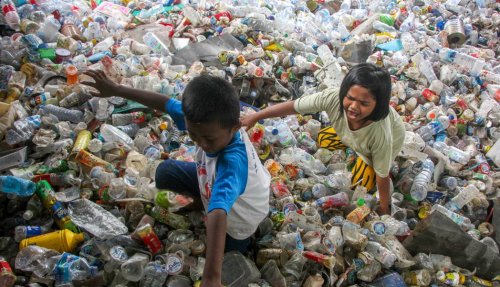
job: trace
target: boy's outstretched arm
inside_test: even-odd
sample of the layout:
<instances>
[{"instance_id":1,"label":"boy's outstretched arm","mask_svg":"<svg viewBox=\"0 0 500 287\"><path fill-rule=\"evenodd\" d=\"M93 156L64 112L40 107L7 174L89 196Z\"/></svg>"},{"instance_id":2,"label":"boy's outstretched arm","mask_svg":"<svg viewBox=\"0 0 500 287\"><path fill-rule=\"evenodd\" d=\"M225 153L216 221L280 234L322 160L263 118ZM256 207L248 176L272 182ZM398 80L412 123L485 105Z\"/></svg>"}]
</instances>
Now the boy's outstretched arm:
<instances>
[{"instance_id":1,"label":"boy's outstretched arm","mask_svg":"<svg viewBox=\"0 0 500 287\"><path fill-rule=\"evenodd\" d=\"M241 125L247 128L247 130L254 126L256 122L263 119L275 117L281 117L294 114L298 113L294 110L294 101L289 101L283 103L277 104L266 108L256 113L253 113L240 118Z\"/></svg>"},{"instance_id":2,"label":"boy's outstretched arm","mask_svg":"<svg viewBox=\"0 0 500 287\"><path fill-rule=\"evenodd\" d=\"M201 286L204 287L215 286L219 287L222 286L221 282L222 266L224 253L227 222L227 215L224 209L214 209L208 213L206 227L207 225L207 238L206 261L203 273L202 282Z\"/></svg>"},{"instance_id":3,"label":"boy's outstretched arm","mask_svg":"<svg viewBox=\"0 0 500 287\"><path fill-rule=\"evenodd\" d=\"M92 96L101 97L107 97L116 96L135 101L148 107L159 111L166 112L166 104L170 97L155 92L131 88L116 83L109 79L103 71L99 70L88 70L83 73L89 76L96 82L86 81L81 82L81 84L90 86L98 90L100 93L91 92Z\"/></svg>"}]
</instances>

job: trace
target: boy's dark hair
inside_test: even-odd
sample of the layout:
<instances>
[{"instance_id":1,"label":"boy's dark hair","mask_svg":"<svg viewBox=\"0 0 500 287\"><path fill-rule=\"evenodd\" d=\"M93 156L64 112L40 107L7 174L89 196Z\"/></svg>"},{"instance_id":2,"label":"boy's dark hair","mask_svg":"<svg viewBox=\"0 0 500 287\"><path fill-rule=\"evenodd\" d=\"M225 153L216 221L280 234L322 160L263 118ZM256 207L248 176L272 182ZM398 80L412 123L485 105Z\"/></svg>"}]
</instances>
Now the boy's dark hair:
<instances>
[{"instance_id":1,"label":"boy's dark hair","mask_svg":"<svg viewBox=\"0 0 500 287\"><path fill-rule=\"evenodd\" d=\"M369 63L362 63L353 67L344 78L341 84L339 92L340 108L340 112L343 113L344 108L342 103L344 98L349 90L354 85L359 85L369 90L375 98L376 102L375 110L365 119L367 120L378 121L385 118L389 112L389 105L391 94L391 79L389 73L384 69Z\"/></svg>"},{"instance_id":2,"label":"boy's dark hair","mask_svg":"<svg viewBox=\"0 0 500 287\"><path fill-rule=\"evenodd\" d=\"M186 87L183 93L182 100L182 110L187 120L194 123L205 123L217 121L222 128L231 128L239 124L240 109L239 102L236 92L231 84L227 81L221 78L208 75L201 75L192 79Z\"/></svg>"}]
</instances>

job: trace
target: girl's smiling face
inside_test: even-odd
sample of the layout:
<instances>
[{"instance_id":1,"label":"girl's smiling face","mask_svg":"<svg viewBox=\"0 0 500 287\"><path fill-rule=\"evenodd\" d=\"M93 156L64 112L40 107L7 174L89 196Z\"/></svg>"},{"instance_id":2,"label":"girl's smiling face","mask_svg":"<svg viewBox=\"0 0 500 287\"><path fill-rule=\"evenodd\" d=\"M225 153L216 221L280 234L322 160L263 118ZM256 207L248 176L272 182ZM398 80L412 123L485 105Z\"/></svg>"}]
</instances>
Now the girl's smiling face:
<instances>
[{"instance_id":1,"label":"girl's smiling face","mask_svg":"<svg viewBox=\"0 0 500 287\"><path fill-rule=\"evenodd\" d=\"M343 100L342 104L350 127L351 129L356 130L372 122L364 120L373 113L376 105L376 100L372 93L367 89L359 85L351 86Z\"/></svg>"}]
</instances>

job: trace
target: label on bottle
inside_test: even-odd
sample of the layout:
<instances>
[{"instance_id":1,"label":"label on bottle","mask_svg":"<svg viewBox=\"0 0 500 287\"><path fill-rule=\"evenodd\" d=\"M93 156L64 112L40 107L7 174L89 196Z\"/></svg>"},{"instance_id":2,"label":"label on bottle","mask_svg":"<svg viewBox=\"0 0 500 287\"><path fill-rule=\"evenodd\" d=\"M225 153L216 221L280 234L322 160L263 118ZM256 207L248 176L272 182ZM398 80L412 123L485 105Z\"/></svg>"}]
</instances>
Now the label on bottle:
<instances>
[{"instance_id":1,"label":"label on bottle","mask_svg":"<svg viewBox=\"0 0 500 287\"><path fill-rule=\"evenodd\" d=\"M9 263L3 259L0 259L0 274L11 273L12 273L12 271L11 267Z\"/></svg>"},{"instance_id":2,"label":"label on bottle","mask_svg":"<svg viewBox=\"0 0 500 287\"><path fill-rule=\"evenodd\" d=\"M57 220L63 220L66 216L67 218L68 214L67 210L63 208L62 204L58 201L57 201L51 206L53 217Z\"/></svg>"},{"instance_id":3,"label":"label on bottle","mask_svg":"<svg viewBox=\"0 0 500 287\"><path fill-rule=\"evenodd\" d=\"M57 263L55 269L54 268L55 279L58 284L71 282L72 278L72 273L70 269L71 266L73 262L80 258L79 257L66 252L64 252L60 259Z\"/></svg>"},{"instance_id":4,"label":"label on bottle","mask_svg":"<svg viewBox=\"0 0 500 287\"><path fill-rule=\"evenodd\" d=\"M7 13L12 12L16 12L16 11L15 7L11 4L8 4L2 7L2 12L3 10L4 15L7 15Z\"/></svg>"},{"instance_id":5,"label":"label on bottle","mask_svg":"<svg viewBox=\"0 0 500 287\"><path fill-rule=\"evenodd\" d=\"M176 275L180 273L182 271L183 267L183 263L182 259L175 255L171 254L172 255L168 255L167 260L165 267L166 271L169 275Z\"/></svg>"},{"instance_id":6,"label":"label on bottle","mask_svg":"<svg viewBox=\"0 0 500 287\"><path fill-rule=\"evenodd\" d=\"M40 226L26 226L26 238L28 238L40 235L42 234L42 230Z\"/></svg>"}]
</instances>

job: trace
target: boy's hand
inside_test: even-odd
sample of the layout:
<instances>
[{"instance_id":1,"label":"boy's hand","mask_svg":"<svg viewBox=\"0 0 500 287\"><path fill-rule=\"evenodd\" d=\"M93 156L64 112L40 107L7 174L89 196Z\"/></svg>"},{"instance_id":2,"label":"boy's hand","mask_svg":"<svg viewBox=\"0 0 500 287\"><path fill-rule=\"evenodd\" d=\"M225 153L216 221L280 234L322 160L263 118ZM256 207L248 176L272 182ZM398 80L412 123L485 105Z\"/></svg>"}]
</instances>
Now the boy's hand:
<instances>
[{"instance_id":1,"label":"boy's hand","mask_svg":"<svg viewBox=\"0 0 500 287\"><path fill-rule=\"evenodd\" d=\"M101 97L110 97L114 94L116 94L117 89L119 85L108 78L104 72L100 70L88 70L82 73L89 76L96 82L86 81L81 82L81 84L90 86L98 90L99 93L91 91L90 92L92 96Z\"/></svg>"},{"instance_id":2,"label":"boy's hand","mask_svg":"<svg viewBox=\"0 0 500 287\"><path fill-rule=\"evenodd\" d=\"M247 131L255 125L258 120L255 117L255 113L251 114L250 114L240 117L240 125L244 127Z\"/></svg>"}]
</instances>

